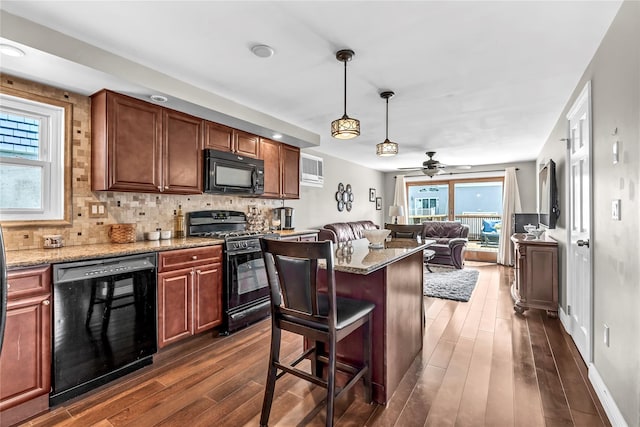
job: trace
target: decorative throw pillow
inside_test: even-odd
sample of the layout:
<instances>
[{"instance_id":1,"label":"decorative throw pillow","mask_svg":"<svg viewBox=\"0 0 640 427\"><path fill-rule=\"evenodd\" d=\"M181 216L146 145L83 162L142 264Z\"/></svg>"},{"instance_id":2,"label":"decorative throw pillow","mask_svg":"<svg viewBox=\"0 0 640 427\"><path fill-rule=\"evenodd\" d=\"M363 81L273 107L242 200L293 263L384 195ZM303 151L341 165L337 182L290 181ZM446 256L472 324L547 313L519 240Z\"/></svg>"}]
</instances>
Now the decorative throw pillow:
<instances>
[{"instance_id":1,"label":"decorative throw pillow","mask_svg":"<svg viewBox=\"0 0 640 427\"><path fill-rule=\"evenodd\" d=\"M498 224L502 224L500 220L493 221L489 220L482 220L482 222L483 226L482 231L486 233L495 232L497 232L496 225Z\"/></svg>"}]
</instances>

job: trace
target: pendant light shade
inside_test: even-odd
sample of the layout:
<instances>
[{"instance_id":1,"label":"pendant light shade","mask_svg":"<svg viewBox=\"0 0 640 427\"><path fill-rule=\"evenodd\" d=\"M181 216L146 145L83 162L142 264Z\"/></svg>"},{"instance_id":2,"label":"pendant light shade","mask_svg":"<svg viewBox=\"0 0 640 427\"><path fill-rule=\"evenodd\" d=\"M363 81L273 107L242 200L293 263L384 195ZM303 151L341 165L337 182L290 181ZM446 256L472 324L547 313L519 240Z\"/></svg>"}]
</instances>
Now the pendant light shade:
<instances>
[{"instance_id":1,"label":"pendant light shade","mask_svg":"<svg viewBox=\"0 0 640 427\"><path fill-rule=\"evenodd\" d=\"M347 62L351 60L354 54L353 50L341 50L336 53L337 60L344 63L344 113L342 117L333 121L331 124L331 136L338 139L351 139L360 135L360 124L359 120L349 117L346 112L347 92L347 70L346 72Z\"/></svg>"},{"instance_id":2,"label":"pendant light shade","mask_svg":"<svg viewBox=\"0 0 640 427\"><path fill-rule=\"evenodd\" d=\"M389 140L388 137L388 101L390 97L394 96L394 92L390 91L386 91L381 93L380 92L380 97L386 100L386 136L385 141L376 145L376 154L381 157L389 157L398 154L398 144Z\"/></svg>"}]
</instances>

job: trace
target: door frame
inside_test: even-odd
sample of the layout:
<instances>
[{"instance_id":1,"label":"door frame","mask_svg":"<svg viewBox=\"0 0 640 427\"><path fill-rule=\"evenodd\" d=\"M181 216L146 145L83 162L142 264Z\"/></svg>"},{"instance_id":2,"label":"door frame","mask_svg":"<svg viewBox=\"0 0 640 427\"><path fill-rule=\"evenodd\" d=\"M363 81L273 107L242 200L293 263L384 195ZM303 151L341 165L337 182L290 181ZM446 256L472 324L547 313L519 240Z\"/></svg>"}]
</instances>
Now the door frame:
<instances>
[{"instance_id":1,"label":"door frame","mask_svg":"<svg viewBox=\"0 0 640 427\"><path fill-rule=\"evenodd\" d=\"M588 178L589 190L589 202L587 208L589 212L589 237L590 243L588 248L589 252L589 286L587 290L588 306L587 320L588 330L586 354L579 353L585 358L585 362L588 366L593 360L594 333L593 268L593 242L591 238L593 233L593 145L591 87L591 82L587 81L580 94L576 99L566 115L567 122L566 157L565 162L566 192L565 201L567 208L567 221L566 225L567 241L565 281L566 285L566 298L565 303L567 310L560 306L560 319L566 331L573 337L577 331L573 331L573 323L571 318L570 305L572 293L577 291L571 280L573 265L574 238L571 224L573 212L571 190L571 130L570 119L585 101L589 123L588 129L589 135L589 174Z\"/></svg>"}]
</instances>

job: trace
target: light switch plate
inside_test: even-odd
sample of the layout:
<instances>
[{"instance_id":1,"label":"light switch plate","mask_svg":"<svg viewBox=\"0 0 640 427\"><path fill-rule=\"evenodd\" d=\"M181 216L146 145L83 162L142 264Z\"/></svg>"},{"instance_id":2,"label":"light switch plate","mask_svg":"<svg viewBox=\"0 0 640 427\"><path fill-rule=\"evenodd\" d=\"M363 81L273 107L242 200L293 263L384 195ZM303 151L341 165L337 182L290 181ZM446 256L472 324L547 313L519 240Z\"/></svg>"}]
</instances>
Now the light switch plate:
<instances>
[{"instance_id":1,"label":"light switch plate","mask_svg":"<svg viewBox=\"0 0 640 427\"><path fill-rule=\"evenodd\" d=\"M615 220L619 221L621 218L621 205L620 207L621 202L620 199L617 199L612 201L612 219Z\"/></svg>"}]
</instances>

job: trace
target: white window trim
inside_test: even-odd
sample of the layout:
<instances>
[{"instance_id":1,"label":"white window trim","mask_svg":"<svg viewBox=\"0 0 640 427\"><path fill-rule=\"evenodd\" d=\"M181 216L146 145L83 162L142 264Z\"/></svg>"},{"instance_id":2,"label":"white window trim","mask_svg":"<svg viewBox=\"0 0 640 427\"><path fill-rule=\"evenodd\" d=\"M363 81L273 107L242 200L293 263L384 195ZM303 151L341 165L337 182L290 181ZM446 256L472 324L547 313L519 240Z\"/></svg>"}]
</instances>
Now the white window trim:
<instances>
[{"instance_id":1,"label":"white window trim","mask_svg":"<svg viewBox=\"0 0 640 427\"><path fill-rule=\"evenodd\" d=\"M43 168L42 179L42 209L0 209L0 220L5 221L63 220L65 220L65 188L64 184L65 174L65 134L65 109L58 106L0 93L0 105L3 110L12 110L19 114L26 116L36 116L40 118L44 118L40 148L40 159L36 161L24 159L0 157L0 164L19 164L33 166L39 166Z\"/></svg>"}]
</instances>

